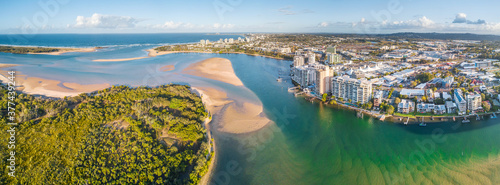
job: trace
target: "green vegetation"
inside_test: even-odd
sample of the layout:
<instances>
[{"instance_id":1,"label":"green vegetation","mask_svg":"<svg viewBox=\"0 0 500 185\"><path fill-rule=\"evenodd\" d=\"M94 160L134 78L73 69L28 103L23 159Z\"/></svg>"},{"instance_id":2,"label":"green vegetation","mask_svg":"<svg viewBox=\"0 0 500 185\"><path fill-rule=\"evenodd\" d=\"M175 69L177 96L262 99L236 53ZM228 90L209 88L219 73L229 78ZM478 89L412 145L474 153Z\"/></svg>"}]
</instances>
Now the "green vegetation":
<instances>
[{"instance_id":1,"label":"green vegetation","mask_svg":"<svg viewBox=\"0 0 500 185\"><path fill-rule=\"evenodd\" d=\"M4 46L0 46L0 52L9 53L19 54L36 53L52 52L56 52L60 50L57 48L36 47L20 47Z\"/></svg>"},{"instance_id":2,"label":"green vegetation","mask_svg":"<svg viewBox=\"0 0 500 185\"><path fill-rule=\"evenodd\" d=\"M421 73L416 76L416 80L417 79L421 82L427 82L431 80L435 77L432 73L424 72L426 73Z\"/></svg>"},{"instance_id":3,"label":"green vegetation","mask_svg":"<svg viewBox=\"0 0 500 185\"><path fill-rule=\"evenodd\" d=\"M168 85L155 88L117 86L90 94L86 94L61 100L38 98L20 93L15 100L18 123L16 139L16 178L8 178L6 167L0 177L1 184L198 184L200 179L208 171L208 163L207 159L209 146L205 138L205 131L201 123L208 117L200 97L190 92L189 87L180 85ZM0 121L0 130L8 130L6 117L8 101L6 87L1 86L0 109L3 115ZM6 142L0 142L0 166L7 166L8 151ZM8 132L0 132L0 138L8 138Z\"/></svg>"}]
</instances>

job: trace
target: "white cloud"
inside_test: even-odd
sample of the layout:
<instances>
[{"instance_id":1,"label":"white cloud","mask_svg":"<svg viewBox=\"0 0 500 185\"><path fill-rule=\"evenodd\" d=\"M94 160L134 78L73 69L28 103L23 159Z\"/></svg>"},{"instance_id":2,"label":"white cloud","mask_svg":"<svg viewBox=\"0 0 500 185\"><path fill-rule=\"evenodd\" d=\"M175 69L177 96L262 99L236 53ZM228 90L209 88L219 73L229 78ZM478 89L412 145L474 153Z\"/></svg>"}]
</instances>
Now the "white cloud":
<instances>
[{"instance_id":1,"label":"white cloud","mask_svg":"<svg viewBox=\"0 0 500 185\"><path fill-rule=\"evenodd\" d=\"M77 16L76 21L76 25L75 23L74 27L81 28L105 28L109 29L120 28L132 28L136 26L136 25L139 21L133 17L125 16L104 15L96 13L94 13L91 17Z\"/></svg>"},{"instance_id":2,"label":"white cloud","mask_svg":"<svg viewBox=\"0 0 500 185\"><path fill-rule=\"evenodd\" d=\"M327 22L322 22L317 26L320 27L328 27L329 25L329 23Z\"/></svg>"},{"instance_id":3,"label":"white cloud","mask_svg":"<svg viewBox=\"0 0 500 185\"><path fill-rule=\"evenodd\" d=\"M224 24L216 23L214 24L213 24L212 28L217 29L229 29L234 28L234 25L232 24Z\"/></svg>"},{"instance_id":4,"label":"white cloud","mask_svg":"<svg viewBox=\"0 0 500 185\"><path fill-rule=\"evenodd\" d=\"M475 24L486 24L486 21L484 20L478 19L477 21L473 21L467 20L467 15L464 13L458 13L455 18L453 22L454 23L458 23Z\"/></svg>"},{"instance_id":5,"label":"white cloud","mask_svg":"<svg viewBox=\"0 0 500 185\"><path fill-rule=\"evenodd\" d=\"M462 32L485 33L500 33L500 23L486 23L484 20L472 21L467 20L467 15L461 13L456 16L454 23L437 23L430 19L425 16L415 19L399 21L387 22L389 21L377 22L373 22L367 21L363 18L360 22L353 22L351 27L355 30L363 32L372 33L382 33L393 32L408 31L431 32Z\"/></svg>"},{"instance_id":6,"label":"white cloud","mask_svg":"<svg viewBox=\"0 0 500 185\"><path fill-rule=\"evenodd\" d=\"M456 16L455 21L454 19L453 23L466 23L467 21L467 15L464 13L458 13Z\"/></svg>"},{"instance_id":7,"label":"white cloud","mask_svg":"<svg viewBox=\"0 0 500 185\"><path fill-rule=\"evenodd\" d=\"M183 25L183 23L181 22L168 21L166 22L162 25L161 26L162 28L169 29L176 29Z\"/></svg>"}]
</instances>

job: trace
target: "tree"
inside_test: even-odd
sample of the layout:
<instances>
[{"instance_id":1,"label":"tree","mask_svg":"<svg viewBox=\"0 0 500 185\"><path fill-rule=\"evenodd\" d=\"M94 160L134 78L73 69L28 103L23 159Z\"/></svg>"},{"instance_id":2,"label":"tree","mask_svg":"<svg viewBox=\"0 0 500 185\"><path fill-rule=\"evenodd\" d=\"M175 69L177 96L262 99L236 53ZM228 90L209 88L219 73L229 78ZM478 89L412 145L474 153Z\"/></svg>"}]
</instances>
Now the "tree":
<instances>
[{"instance_id":1,"label":"tree","mask_svg":"<svg viewBox=\"0 0 500 185\"><path fill-rule=\"evenodd\" d=\"M481 93L481 97L482 99L480 100L485 100L486 98L486 97L484 93Z\"/></svg>"},{"instance_id":2,"label":"tree","mask_svg":"<svg viewBox=\"0 0 500 185\"><path fill-rule=\"evenodd\" d=\"M434 87L431 89L435 92L438 90L436 89L438 88Z\"/></svg>"},{"instance_id":3,"label":"tree","mask_svg":"<svg viewBox=\"0 0 500 185\"><path fill-rule=\"evenodd\" d=\"M400 102L401 104L401 99L399 98L395 98L394 104L395 103L397 106Z\"/></svg>"},{"instance_id":4,"label":"tree","mask_svg":"<svg viewBox=\"0 0 500 185\"><path fill-rule=\"evenodd\" d=\"M411 81L410 86L413 88L417 86L417 82L415 81Z\"/></svg>"},{"instance_id":5,"label":"tree","mask_svg":"<svg viewBox=\"0 0 500 185\"><path fill-rule=\"evenodd\" d=\"M491 105L489 103L485 102L482 103L483 108L486 112L490 111L491 107Z\"/></svg>"},{"instance_id":6,"label":"tree","mask_svg":"<svg viewBox=\"0 0 500 185\"><path fill-rule=\"evenodd\" d=\"M330 105L337 104L337 103L333 98L332 100L331 99L329 103L332 104Z\"/></svg>"},{"instance_id":7,"label":"tree","mask_svg":"<svg viewBox=\"0 0 500 185\"><path fill-rule=\"evenodd\" d=\"M328 96L327 93L324 93L322 96L322 101L325 102L326 102L327 96Z\"/></svg>"},{"instance_id":8,"label":"tree","mask_svg":"<svg viewBox=\"0 0 500 185\"><path fill-rule=\"evenodd\" d=\"M428 100L427 96L423 96L422 99L423 102L427 102Z\"/></svg>"},{"instance_id":9,"label":"tree","mask_svg":"<svg viewBox=\"0 0 500 185\"><path fill-rule=\"evenodd\" d=\"M395 109L392 105L389 105L386 110L387 113L389 114L393 114Z\"/></svg>"}]
</instances>

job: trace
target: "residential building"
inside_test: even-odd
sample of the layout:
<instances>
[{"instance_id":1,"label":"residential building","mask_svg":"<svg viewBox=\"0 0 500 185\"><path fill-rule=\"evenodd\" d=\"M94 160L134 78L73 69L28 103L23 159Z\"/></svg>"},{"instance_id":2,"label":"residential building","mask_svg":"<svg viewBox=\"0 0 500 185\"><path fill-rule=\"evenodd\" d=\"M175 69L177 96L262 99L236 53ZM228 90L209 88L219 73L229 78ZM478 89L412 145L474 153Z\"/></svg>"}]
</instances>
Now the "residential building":
<instances>
[{"instance_id":1,"label":"residential building","mask_svg":"<svg viewBox=\"0 0 500 185\"><path fill-rule=\"evenodd\" d=\"M379 107L382 101L383 97L383 91L377 91L374 95L374 99L373 106L375 107Z\"/></svg>"},{"instance_id":2,"label":"residential building","mask_svg":"<svg viewBox=\"0 0 500 185\"><path fill-rule=\"evenodd\" d=\"M333 76L333 70L328 66L322 66L316 70L316 94L319 95L330 92L332 88L331 87L331 80Z\"/></svg>"},{"instance_id":3,"label":"residential building","mask_svg":"<svg viewBox=\"0 0 500 185\"><path fill-rule=\"evenodd\" d=\"M447 111L447 113L452 114L452 113L456 113L457 109L457 108L456 104L451 101L446 101L445 104Z\"/></svg>"},{"instance_id":4,"label":"residential building","mask_svg":"<svg viewBox=\"0 0 500 185\"><path fill-rule=\"evenodd\" d=\"M454 94L454 100L457 106L457 107L459 114L465 114L467 109L467 103L462 94L462 93L461 89L455 89Z\"/></svg>"},{"instance_id":5,"label":"residential building","mask_svg":"<svg viewBox=\"0 0 500 185\"><path fill-rule=\"evenodd\" d=\"M316 56L314 52L312 53L310 53L306 56L308 56L308 64L315 64L316 62L315 56L316 58Z\"/></svg>"},{"instance_id":6,"label":"residential building","mask_svg":"<svg viewBox=\"0 0 500 185\"><path fill-rule=\"evenodd\" d=\"M305 60L303 56L294 56L294 67L303 66L305 62L304 62Z\"/></svg>"},{"instance_id":7,"label":"residential building","mask_svg":"<svg viewBox=\"0 0 500 185\"><path fill-rule=\"evenodd\" d=\"M454 83L454 78L451 76L444 78L442 82L442 87L448 88L452 87L453 81Z\"/></svg>"},{"instance_id":8,"label":"residential building","mask_svg":"<svg viewBox=\"0 0 500 185\"><path fill-rule=\"evenodd\" d=\"M354 103L362 103L362 104L366 103L370 100L372 92L372 86L371 82L364 80L359 80L351 78L348 76L337 76L332 79L332 95L339 98L343 98L345 101L350 100Z\"/></svg>"},{"instance_id":9,"label":"residential building","mask_svg":"<svg viewBox=\"0 0 500 185\"><path fill-rule=\"evenodd\" d=\"M481 103L482 101L481 95L477 93L473 94L467 94L467 109L471 111L471 112L476 111L480 109L482 109Z\"/></svg>"},{"instance_id":10,"label":"residential building","mask_svg":"<svg viewBox=\"0 0 500 185\"><path fill-rule=\"evenodd\" d=\"M336 64L341 63L341 58L342 58L340 54L332 53L327 53L327 63L330 64Z\"/></svg>"},{"instance_id":11,"label":"residential building","mask_svg":"<svg viewBox=\"0 0 500 185\"><path fill-rule=\"evenodd\" d=\"M409 113L414 111L415 103L413 101L405 99L403 99L398 105L398 112L401 113L405 114L409 114Z\"/></svg>"},{"instance_id":12,"label":"residential building","mask_svg":"<svg viewBox=\"0 0 500 185\"><path fill-rule=\"evenodd\" d=\"M421 103L417 104L417 112L424 113L426 113L433 112L435 108L435 105L434 104L424 103Z\"/></svg>"},{"instance_id":13,"label":"residential building","mask_svg":"<svg viewBox=\"0 0 500 185\"><path fill-rule=\"evenodd\" d=\"M316 80L316 70L314 67L306 66L300 66L292 68L291 75L292 80L296 82L298 84L303 88L306 88L314 84Z\"/></svg>"},{"instance_id":14,"label":"residential building","mask_svg":"<svg viewBox=\"0 0 500 185\"><path fill-rule=\"evenodd\" d=\"M402 89L400 93L400 95L406 95L408 98L421 97L425 96L425 90L419 89Z\"/></svg>"},{"instance_id":15,"label":"residential building","mask_svg":"<svg viewBox=\"0 0 500 185\"><path fill-rule=\"evenodd\" d=\"M436 105L434 111L435 114L445 114L447 110L445 106L446 105Z\"/></svg>"}]
</instances>

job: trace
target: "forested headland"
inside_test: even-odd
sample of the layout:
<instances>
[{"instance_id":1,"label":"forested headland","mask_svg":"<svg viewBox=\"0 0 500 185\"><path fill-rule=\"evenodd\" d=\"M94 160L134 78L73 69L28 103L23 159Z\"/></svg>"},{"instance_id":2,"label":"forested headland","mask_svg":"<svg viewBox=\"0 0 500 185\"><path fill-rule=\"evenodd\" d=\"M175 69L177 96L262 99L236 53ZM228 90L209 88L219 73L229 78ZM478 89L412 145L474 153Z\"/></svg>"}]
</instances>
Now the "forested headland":
<instances>
[{"instance_id":1,"label":"forested headland","mask_svg":"<svg viewBox=\"0 0 500 185\"><path fill-rule=\"evenodd\" d=\"M200 97L190 91L189 86L179 85L165 85L154 88L144 87L132 88L125 86L116 86L93 93L61 99L52 99L37 97L25 94L18 94L14 100L16 107L17 128L16 143L16 178L8 177L7 160L10 156L7 146L9 135L7 122L8 92L6 86L1 86L0 108L2 116L0 122L0 165L3 169L0 178L1 184L198 184L201 178L208 170L209 145L202 125L207 115Z\"/></svg>"}]
</instances>

